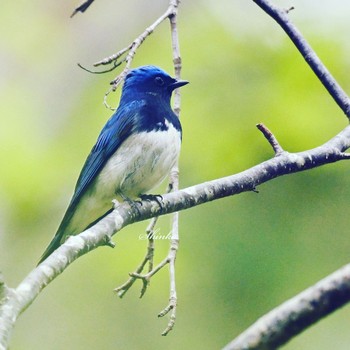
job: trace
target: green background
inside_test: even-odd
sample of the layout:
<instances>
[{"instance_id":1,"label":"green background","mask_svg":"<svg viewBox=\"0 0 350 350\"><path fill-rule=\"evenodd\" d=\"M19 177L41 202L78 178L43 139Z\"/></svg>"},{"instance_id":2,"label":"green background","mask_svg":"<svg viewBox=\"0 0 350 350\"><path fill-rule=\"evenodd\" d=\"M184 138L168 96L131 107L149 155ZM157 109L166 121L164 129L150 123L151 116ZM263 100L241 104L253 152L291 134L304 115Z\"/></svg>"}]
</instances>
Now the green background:
<instances>
[{"instance_id":1,"label":"green background","mask_svg":"<svg viewBox=\"0 0 350 350\"><path fill-rule=\"evenodd\" d=\"M140 282L121 300L112 292L142 260L147 243L139 238L146 226L145 222L128 227L115 237L116 249L101 248L79 259L45 289L18 321L12 337L11 349L217 349L223 346L265 313L350 261L348 202L350 190L347 179L350 165L344 162L277 179L259 187L259 194L247 193L211 203L180 213L180 248L176 264L178 301L177 320L174 330L166 337L160 336L168 319L157 319L158 312L167 305L168 297L168 276L166 268L156 276L143 299L139 299ZM103 75L91 75L78 68L76 62L87 66L125 47L166 9L168 1L126 1L97 0L85 14L69 15L80 2L39 0L34 4L27 1L8 1L2 4L0 27L0 268L11 287L15 287L35 265L54 233L66 208L81 167L99 132L111 113L102 103L104 94L118 71ZM181 188L239 172L273 156L271 148L254 125L264 122L275 134L284 148L291 152L313 148L327 141L347 125L347 120L305 63L283 31L252 1L183 0L180 8L179 29L183 68L182 77L191 83L182 89L183 148L180 162ZM291 2L275 0L276 5L297 7L290 15L344 89L350 92L349 4L344 1L320 1L316 6L301 0ZM349 306L320 322L286 345L284 349L348 349L350 338L348 328ZM133 66L155 64L173 73L169 26L164 22L138 51ZM157 241L156 260L160 261L167 252L169 242ZM163 217L159 227L162 234L170 232L169 217ZM108 97L109 105L118 106L118 92Z\"/></svg>"}]
</instances>

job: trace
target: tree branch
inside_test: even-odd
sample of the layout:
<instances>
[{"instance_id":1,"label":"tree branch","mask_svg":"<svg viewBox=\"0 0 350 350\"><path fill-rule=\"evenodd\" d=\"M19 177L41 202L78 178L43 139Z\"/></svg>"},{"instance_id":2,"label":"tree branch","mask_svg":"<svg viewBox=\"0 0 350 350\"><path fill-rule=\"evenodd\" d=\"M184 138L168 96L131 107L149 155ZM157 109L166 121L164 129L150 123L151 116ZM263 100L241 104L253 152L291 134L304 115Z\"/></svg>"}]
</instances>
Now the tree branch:
<instances>
[{"instance_id":1,"label":"tree branch","mask_svg":"<svg viewBox=\"0 0 350 350\"><path fill-rule=\"evenodd\" d=\"M179 53L179 47L177 35L176 18L180 0L169 0L169 5L166 11L162 15L127 46L116 53L93 64L96 67L103 65L107 65L114 64L111 68L104 71L92 71L84 67L78 63L79 67L91 73L96 74L104 73L112 71L125 62L125 66L121 73L116 78L109 83L113 86L105 93L104 100L104 105L113 111L114 108L110 107L107 101L108 95L112 92L116 90L119 85L125 78L130 68L135 55L138 49L146 39L149 35L150 36L159 25L168 18L170 19L171 27L175 70L176 74L179 74L181 67L181 61ZM78 8L73 14L72 16L77 12ZM85 6L84 2L81 6ZM175 100L176 98L176 91L175 93ZM87 3L94 0L85 2Z\"/></svg>"},{"instance_id":2,"label":"tree branch","mask_svg":"<svg viewBox=\"0 0 350 350\"><path fill-rule=\"evenodd\" d=\"M333 98L338 105L350 120L350 99L322 62L315 52L306 40L305 40L300 32L289 19L288 14L290 10L281 9L274 5L268 0L252 0L269 15L280 25L292 41L307 63Z\"/></svg>"},{"instance_id":3,"label":"tree branch","mask_svg":"<svg viewBox=\"0 0 350 350\"><path fill-rule=\"evenodd\" d=\"M350 159L350 155L344 152L350 147L350 125L322 146L304 152L292 153L284 151L272 133L263 125L259 123L258 128L263 133L275 152L275 157L240 173L187 188L164 195L161 201L143 201L141 206L137 209L126 203L119 204L113 212L104 218L94 226L77 236L71 237L46 260L32 271L15 290L7 287L0 274L0 350L7 348L10 334L18 316L28 307L48 284L59 275L77 258L103 245L112 246L111 238L124 227L135 222L162 215L172 213L225 197L253 190L258 186L277 177L302 171L342 160ZM239 337L227 345L225 349L260 349L273 348L283 344L310 325L348 302L350 298L350 264L341 269L264 316ZM342 89L295 26L291 22L288 17L289 10L282 10L271 4L269 0L252 0L280 24L319 79L345 114L350 118L350 99ZM166 18L170 19L172 28L174 61L175 70L177 77L181 67L181 61L178 49L176 26L176 17L178 0L170 0L169 6L165 13L160 17L128 46L117 53L95 64L95 66L113 63L115 67L123 62L127 63L124 69L114 81L112 91L125 77L138 48L143 42ZM175 318L176 294L174 277L171 277L171 301L162 313L174 310L166 331L171 329ZM88 0L76 9L73 15L77 12L84 12L94 0ZM170 265L171 276L174 276L174 264ZM169 254L167 258L175 260L175 255ZM167 263L165 259L155 270ZM178 249L172 245L172 254ZM175 111L180 111L175 102ZM175 227L177 224L177 217L175 217ZM173 242L177 243L175 234Z\"/></svg>"},{"instance_id":4,"label":"tree branch","mask_svg":"<svg viewBox=\"0 0 350 350\"><path fill-rule=\"evenodd\" d=\"M325 279L264 316L224 348L225 350L250 349L272 349L284 344L309 326L348 302L350 298L349 292L350 288L350 264ZM288 15L291 9L287 10L280 9L272 4L269 0L252 0L277 22L287 34L326 89L350 120L350 99L331 74L296 27L290 21ZM258 126L275 151L276 157L284 152L276 139L267 128L260 124ZM349 159L349 155L342 150L339 156L344 159Z\"/></svg>"},{"instance_id":5,"label":"tree branch","mask_svg":"<svg viewBox=\"0 0 350 350\"><path fill-rule=\"evenodd\" d=\"M308 327L341 307L350 301L350 264L348 264L304 291L284 303L263 316L234 340L223 348L223 350L252 350L275 349L283 345L296 335L302 332Z\"/></svg>"},{"instance_id":6,"label":"tree branch","mask_svg":"<svg viewBox=\"0 0 350 350\"><path fill-rule=\"evenodd\" d=\"M310 169L349 158L344 153L350 146L350 126L347 126L344 130L322 146L307 151L296 153L283 152L282 154L240 173L219 179L210 181L174 192L162 195L161 206L157 200L150 201L146 200L137 209L127 203L120 204L115 210L89 229L77 236L71 237L28 275L13 292L0 302L0 344L7 344L9 335L17 318L35 299L43 288L59 275L77 258L103 245L110 246L112 236L123 228L130 224L157 216L163 215L186 209L228 196L236 195L240 193L254 190L257 186L277 177ZM6 317L8 310L12 310L11 318Z\"/></svg>"},{"instance_id":7,"label":"tree branch","mask_svg":"<svg viewBox=\"0 0 350 350\"><path fill-rule=\"evenodd\" d=\"M111 82L113 92L119 84L123 81L126 75L130 68L132 62L137 50L142 44L153 32L162 22L168 18L176 17L178 4L179 0L170 0L169 5L166 11L152 24L142 33L136 38L126 47L114 54L99 61L93 64L96 67L102 65L108 65L112 63L114 64L114 68L125 62L125 67L121 73ZM124 58L123 56L127 53L127 54Z\"/></svg>"}]
</instances>

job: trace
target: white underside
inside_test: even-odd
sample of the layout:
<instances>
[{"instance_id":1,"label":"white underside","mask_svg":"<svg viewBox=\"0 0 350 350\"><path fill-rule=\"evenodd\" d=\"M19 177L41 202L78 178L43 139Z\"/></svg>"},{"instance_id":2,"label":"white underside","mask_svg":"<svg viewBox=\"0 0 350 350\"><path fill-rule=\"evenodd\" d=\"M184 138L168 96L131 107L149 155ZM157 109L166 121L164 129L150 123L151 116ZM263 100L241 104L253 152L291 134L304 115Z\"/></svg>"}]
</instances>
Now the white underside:
<instances>
[{"instance_id":1,"label":"white underside","mask_svg":"<svg viewBox=\"0 0 350 350\"><path fill-rule=\"evenodd\" d=\"M131 136L126 140L122 144L106 164L101 172L81 199L79 203L68 227L69 234L75 234L80 232L108 211L112 206L111 202L118 194L122 194L127 197L134 198L146 193L161 183L168 174L177 161L180 151L181 143L180 132L170 124L168 130L164 131L148 132L144 132Z\"/></svg>"}]
</instances>

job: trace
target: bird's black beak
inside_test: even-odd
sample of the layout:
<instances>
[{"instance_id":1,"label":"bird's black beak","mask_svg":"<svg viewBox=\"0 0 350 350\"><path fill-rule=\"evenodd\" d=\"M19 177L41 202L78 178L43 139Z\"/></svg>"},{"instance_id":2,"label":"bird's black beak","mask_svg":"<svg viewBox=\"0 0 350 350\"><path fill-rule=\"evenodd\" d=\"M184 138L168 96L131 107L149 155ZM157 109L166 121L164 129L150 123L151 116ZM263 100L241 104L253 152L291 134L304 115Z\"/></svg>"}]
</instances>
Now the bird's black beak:
<instances>
[{"instance_id":1,"label":"bird's black beak","mask_svg":"<svg viewBox=\"0 0 350 350\"><path fill-rule=\"evenodd\" d=\"M169 85L168 88L171 92L172 91L189 83L188 81L184 80L175 80L175 82Z\"/></svg>"}]
</instances>

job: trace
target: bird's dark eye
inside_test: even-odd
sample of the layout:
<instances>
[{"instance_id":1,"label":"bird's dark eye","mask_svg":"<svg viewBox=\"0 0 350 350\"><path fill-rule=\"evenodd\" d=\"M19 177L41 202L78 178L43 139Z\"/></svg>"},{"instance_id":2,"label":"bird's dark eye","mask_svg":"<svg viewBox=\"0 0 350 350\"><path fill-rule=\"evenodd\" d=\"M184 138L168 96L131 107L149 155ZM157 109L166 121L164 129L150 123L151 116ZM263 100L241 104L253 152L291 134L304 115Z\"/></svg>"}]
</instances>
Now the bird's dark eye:
<instances>
[{"instance_id":1,"label":"bird's dark eye","mask_svg":"<svg viewBox=\"0 0 350 350\"><path fill-rule=\"evenodd\" d=\"M158 86L162 86L164 85L164 81L161 77L157 76L154 81L155 81L155 82Z\"/></svg>"}]
</instances>

